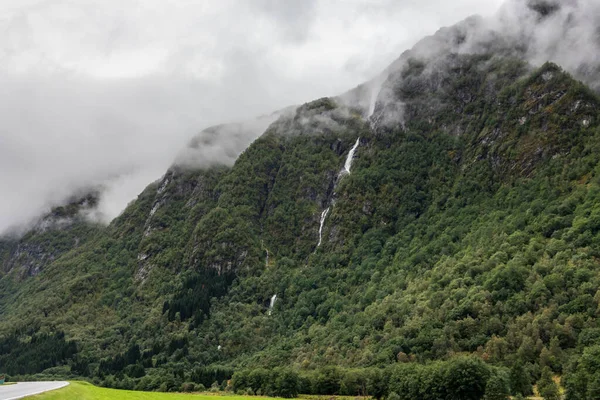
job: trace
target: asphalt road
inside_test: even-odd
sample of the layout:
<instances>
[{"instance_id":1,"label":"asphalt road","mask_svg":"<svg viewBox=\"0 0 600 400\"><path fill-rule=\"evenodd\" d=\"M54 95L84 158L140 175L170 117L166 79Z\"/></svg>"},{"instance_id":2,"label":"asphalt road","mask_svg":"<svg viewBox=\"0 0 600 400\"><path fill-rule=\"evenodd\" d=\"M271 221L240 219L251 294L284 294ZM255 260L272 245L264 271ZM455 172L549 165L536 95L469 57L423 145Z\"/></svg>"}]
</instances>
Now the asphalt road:
<instances>
[{"instance_id":1,"label":"asphalt road","mask_svg":"<svg viewBox=\"0 0 600 400\"><path fill-rule=\"evenodd\" d=\"M0 385L0 400L14 400L40 393L61 388L68 385L68 382L58 382L23 382L12 385Z\"/></svg>"}]
</instances>

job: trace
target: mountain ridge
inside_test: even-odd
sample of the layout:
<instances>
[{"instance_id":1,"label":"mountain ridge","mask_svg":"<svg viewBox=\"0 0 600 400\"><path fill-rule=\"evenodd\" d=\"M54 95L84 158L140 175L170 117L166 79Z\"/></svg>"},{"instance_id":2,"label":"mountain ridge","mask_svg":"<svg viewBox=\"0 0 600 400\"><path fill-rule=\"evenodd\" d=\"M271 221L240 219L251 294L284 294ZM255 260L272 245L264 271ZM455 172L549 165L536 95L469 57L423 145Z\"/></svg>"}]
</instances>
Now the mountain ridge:
<instances>
[{"instance_id":1,"label":"mountain ridge","mask_svg":"<svg viewBox=\"0 0 600 400\"><path fill-rule=\"evenodd\" d=\"M473 370L475 392L457 398L481 398L490 382L505 385L512 394L530 394L533 384L551 373L564 375L569 398L581 398L595 370L585 370L596 351L599 280L596 246L600 240L597 220L598 182L598 95L551 62L536 68L514 54L453 51L461 26L446 38L453 45L431 57L419 57L419 51L405 53L378 88L377 101L357 101L368 86L342 96L315 100L282 115L238 157L234 165L194 169L174 165L159 182L153 183L108 227L77 248L58 257L33 276L18 282L9 275L1 277L0 367L13 374L79 374L109 386L173 390L189 379L206 386L234 375L234 388L280 394L282 389L268 386L268 380L296 379L295 390L320 394L356 394L356 384L347 384L356 372L377 396L415 397L403 379L417 379L419 387L429 388L422 374L438 375L449 386L442 396L456 396L447 377L456 371ZM50 366L43 357L15 366L24 352L19 344L45 343L63 352ZM251 381L250 366L263 378ZM351 170L341 174L348 159L353 161Z\"/></svg>"}]
</instances>

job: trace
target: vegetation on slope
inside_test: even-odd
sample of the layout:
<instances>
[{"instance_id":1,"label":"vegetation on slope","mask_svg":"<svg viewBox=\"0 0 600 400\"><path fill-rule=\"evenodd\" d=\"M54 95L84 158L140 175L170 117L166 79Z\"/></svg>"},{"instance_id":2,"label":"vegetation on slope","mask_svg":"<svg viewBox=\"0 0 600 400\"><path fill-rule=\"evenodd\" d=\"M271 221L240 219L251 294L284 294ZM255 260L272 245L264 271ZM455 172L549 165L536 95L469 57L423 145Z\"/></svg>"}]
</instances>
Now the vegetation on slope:
<instances>
[{"instance_id":1,"label":"vegetation on slope","mask_svg":"<svg viewBox=\"0 0 600 400\"><path fill-rule=\"evenodd\" d=\"M402 105L402 121L370 126L359 110L349 109L328 98L304 105L291 117L283 117L241 155L233 167L194 171L171 169L161 181L148 187L130 207L102 233L48 265L37 275L18 283L3 278L1 288L15 294L3 305L0 345L19 355L36 340L66 333L66 342L56 342L56 348L75 341L78 351L54 358L51 372L87 376L104 385L139 390L178 390L185 381L221 384L232 376L235 389L293 397L298 391L320 394L366 394L404 398L477 398L532 393L533 383L552 391L549 377L563 374L568 399L594 398L596 389L600 271L598 267L600 183L600 134L597 96L551 63L533 72L521 60L484 56L453 55L431 63L416 60L387 83L393 104ZM26 372L0 359L0 368L12 374L41 372L47 365L44 360L33 361ZM356 138L361 138L351 174L339 173ZM320 216L327 207L322 246L317 247ZM272 311L269 299L278 295ZM467 372L472 381L459 381Z\"/></svg>"}]
</instances>

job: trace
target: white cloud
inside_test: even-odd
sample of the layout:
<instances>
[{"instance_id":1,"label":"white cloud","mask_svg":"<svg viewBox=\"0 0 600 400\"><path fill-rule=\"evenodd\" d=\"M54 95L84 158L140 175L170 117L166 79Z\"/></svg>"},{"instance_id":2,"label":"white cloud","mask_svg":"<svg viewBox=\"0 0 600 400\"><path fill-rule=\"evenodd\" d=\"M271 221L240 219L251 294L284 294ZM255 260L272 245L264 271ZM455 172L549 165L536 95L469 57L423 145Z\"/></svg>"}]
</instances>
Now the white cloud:
<instances>
[{"instance_id":1,"label":"white cloud","mask_svg":"<svg viewBox=\"0 0 600 400\"><path fill-rule=\"evenodd\" d=\"M158 178L196 131L213 124L244 119L323 96L339 94L375 75L421 37L475 13L492 14L502 1L458 0L452 2L428 0L178 0L3 0L0 4L0 166L0 231L28 220L83 186L107 184L109 189L103 202L103 210L113 217L153 178Z\"/></svg>"}]
</instances>

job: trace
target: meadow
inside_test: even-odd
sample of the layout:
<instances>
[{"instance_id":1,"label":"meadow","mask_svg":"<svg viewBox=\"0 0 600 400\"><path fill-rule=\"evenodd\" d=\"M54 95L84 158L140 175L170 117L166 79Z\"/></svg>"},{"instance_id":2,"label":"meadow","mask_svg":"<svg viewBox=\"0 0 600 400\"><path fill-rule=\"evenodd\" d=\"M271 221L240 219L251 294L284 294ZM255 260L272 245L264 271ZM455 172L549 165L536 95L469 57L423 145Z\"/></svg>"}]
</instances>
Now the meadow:
<instances>
[{"instance_id":1,"label":"meadow","mask_svg":"<svg viewBox=\"0 0 600 400\"><path fill-rule=\"evenodd\" d=\"M246 400L250 398L257 400L263 399L267 399L267 397L212 394L213 393L170 393L148 392L121 390L98 387L86 382L80 382L74 381L64 388L25 398L28 400L69 400L73 399L80 400L217 400L216 397L220 400ZM272 400L277 398L268 398Z\"/></svg>"}]
</instances>

